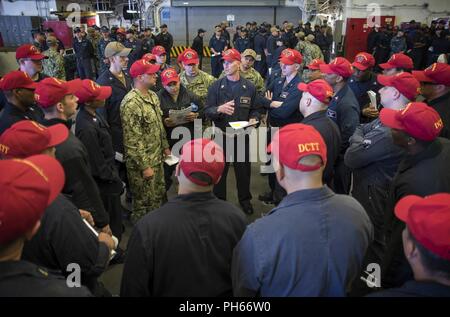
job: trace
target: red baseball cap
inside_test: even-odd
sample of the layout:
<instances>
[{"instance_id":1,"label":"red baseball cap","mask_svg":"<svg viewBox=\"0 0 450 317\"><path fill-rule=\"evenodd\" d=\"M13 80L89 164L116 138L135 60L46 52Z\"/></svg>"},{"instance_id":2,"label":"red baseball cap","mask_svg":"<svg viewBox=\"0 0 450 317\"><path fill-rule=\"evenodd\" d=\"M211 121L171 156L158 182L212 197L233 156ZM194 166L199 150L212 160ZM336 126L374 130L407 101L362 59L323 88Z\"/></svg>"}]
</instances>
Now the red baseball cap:
<instances>
[{"instance_id":1,"label":"red baseball cap","mask_svg":"<svg viewBox=\"0 0 450 317\"><path fill-rule=\"evenodd\" d=\"M42 54L40 50L35 46L31 44L24 44L17 48L16 53L16 59L29 58L33 60L38 60L47 59L48 57Z\"/></svg>"},{"instance_id":2,"label":"red baseball cap","mask_svg":"<svg viewBox=\"0 0 450 317\"><path fill-rule=\"evenodd\" d=\"M276 156L282 164L292 169L304 171L311 171L319 169L321 166L325 166L327 161L327 151L325 142L319 132L313 126L297 123L284 126L275 133L271 143L268 147L268 152ZM314 166L309 166L299 163L300 159L310 155L317 155L321 157L322 162Z\"/></svg>"},{"instance_id":3,"label":"red baseball cap","mask_svg":"<svg viewBox=\"0 0 450 317\"><path fill-rule=\"evenodd\" d=\"M319 59L313 59L310 64L306 66L308 69L313 70L320 70L320 65L324 65L326 64L323 60Z\"/></svg>"},{"instance_id":4,"label":"red baseball cap","mask_svg":"<svg viewBox=\"0 0 450 317\"><path fill-rule=\"evenodd\" d=\"M410 70L414 68L412 59L408 56L402 53L396 53L398 54L393 54L387 63L382 63L378 65L383 69L401 68Z\"/></svg>"},{"instance_id":5,"label":"red baseball cap","mask_svg":"<svg viewBox=\"0 0 450 317\"><path fill-rule=\"evenodd\" d=\"M434 63L427 68L423 71L413 71L412 74L418 81L423 82L428 82L437 84L441 84L446 86L450 86L450 65L442 63Z\"/></svg>"},{"instance_id":6,"label":"red baseball cap","mask_svg":"<svg viewBox=\"0 0 450 317\"><path fill-rule=\"evenodd\" d=\"M161 80L163 85L166 86L172 82L179 82L180 80L180 79L175 69L173 68L168 68L161 73Z\"/></svg>"},{"instance_id":7,"label":"red baseball cap","mask_svg":"<svg viewBox=\"0 0 450 317\"><path fill-rule=\"evenodd\" d=\"M135 78L136 77L140 75L147 74L152 74L157 73L160 68L160 65L156 64L152 64L147 61L143 59L140 59L132 64L132 65L129 72L131 77Z\"/></svg>"},{"instance_id":8,"label":"red baseball cap","mask_svg":"<svg viewBox=\"0 0 450 317\"><path fill-rule=\"evenodd\" d=\"M301 64L303 59L303 58L300 52L294 49L288 49L290 48L283 50L280 55L279 61L284 64L286 65Z\"/></svg>"},{"instance_id":9,"label":"red baseball cap","mask_svg":"<svg viewBox=\"0 0 450 317\"><path fill-rule=\"evenodd\" d=\"M148 54L143 55L142 59L143 59L149 62L156 62L156 57L155 55L151 53L146 53Z\"/></svg>"},{"instance_id":10,"label":"red baseball cap","mask_svg":"<svg viewBox=\"0 0 450 317\"><path fill-rule=\"evenodd\" d=\"M22 159L4 160L0 161L0 197L0 245L4 245L19 238L25 233L32 228L41 217L46 209L60 193L64 185L65 179L64 170L57 160L47 155L37 155Z\"/></svg>"},{"instance_id":11,"label":"red baseball cap","mask_svg":"<svg viewBox=\"0 0 450 317\"><path fill-rule=\"evenodd\" d=\"M322 102L328 104L330 101L334 93L333 89L325 80L321 79L317 79L307 84L303 83L299 83L297 87L298 87L299 90L304 92L308 92L317 99Z\"/></svg>"},{"instance_id":12,"label":"red baseball cap","mask_svg":"<svg viewBox=\"0 0 450 317\"><path fill-rule=\"evenodd\" d=\"M27 73L20 71L13 71L11 72L10 72L0 79L0 90L4 90L6 91L21 88L30 89L34 90L36 87L36 83L32 81L32 80Z\"/></svg>"},{"instance_id":13,"label":"red baseball cap","mask_svg":"<svg viewBox=\"0 0 450 317\"><path fill-rule=\"evenodd\" d=\"M192 49L186 49L179 57L179 61L185 64L199 64L199 57L196 51Z\"/></svg>"},{"instance_id":14,"label":"red baseball cap","mask_svg":"<svg viewBox=\"0 0 450 317\"><path fill-rule=\"evenodd\" d=\"M408 99L414 101L420 93L420 84L418 80L411 74L407 72L403 72L392 76L380 75L377 76L377 80L381 85L393 87L395 88Z\"/></svg>"},{"instance_id":15,"label":"red baseball cap","mask_svg":"<svg viewBox=\"0 0 450 317\"><path fill-rule=\"evenodd\" d=\"M320 70L322 73L329 74L336 74L346 78L350 77L353 73L353 71L352 64L346 59L342 57L336 57L335 59L328 64L320 65Z\"/></svg>"},{"instance_id":16,"label":"red baseball cap","mask_svg":"<svg viewBox=\"0 0 450 317\"><path fill-rule=\"evenodd\" d=\"M111 96L112 92L112 88L109 86L101 86L89 79L83 79L81 86L75 93L75 94L79 100L77 101L80 103L84 103L97 100L105 100Z\"/></svg>"},{"instance_id":17,"label":"red baseball cap","mask_svg":"<svg viewBox=\"0 0 450 317\"><path fill-rule=\"evenodd\" d=\"M428 250L446 260L450 260L450 194L446 193L439 193L424 197L412 195L407 196L399 200L395 207L395 213L398 218L406 223L409 231L420 244Z\"/></svg>"},{"instance_id":18,"label":"red baseball cap","mask_svg":"<svg viewBox=\"0 0 450 317\"><path fill-rule=\"evenodd\" d=\"M151 53L157 56L165 55L166 53L166 51L164 47L159 45L153 48Z\"/></svg>"},{"instance_id":19,"label":"red baseball cap","mask_svg":"<svg viewBox=\"0 0 450 317\"><path fill-rule=\"evenodd\" d=\"M123 28L118 28L116 31L116 33L124 35L126 35L126 30Z\"/></svg>"},{"instance_id":20,"label":"red baseball cap","mask_svg":"<svg viewBox=\"0 0 450 317\"><path fill-rule=\"evenodd\" d=\"M6 158L25 158L32 155L41 154L44 150L57 145L63 142L67 139L69 132L66 126L62 124L58 124L48 127L43 126L36 122L29 120L23 120L14 124L0 136L0 155Z\"/></svg>"},{"instance_id":21,"label":"red baseball cap","mask_svg":"<svg viewBox=\"0 0 450 317\"><path fill-rule=\"evenodd\" d=\"M402 110L396 110L383 108L380 113L380 119L383 124L391 128L403 131L415 138L425 141L432 141L438 137L443 127L443 123L441 118L437 112L426 104L421 102L411 102Z\"/></svg>"},{"instance_id":22,"label":"red baseball cap","mask_svg":"<svg viewBox=\"0 0 450 317\"><path fill-rule=\"evenodd\" d=\"M227 50L222 53L222 59L226 61L232 62L233 61L241 61L241 57L240 52L233 48Z\"/></svg>"},{"instance_id":23,"label":"red baseball cap","mask_svg":"<svg viewBox=\"0 0 450 317\"><path fill-rule=\"evenodd\" d=\"M365 71L367 69L375 66L375 61L374 56L366 52L361 52L356 55L353 63L352 64L354 67L361 71Z\"/></svg>"},{"instance_id":24,"label":"red baseball cap","mask_svg":"<svg viewBox=\"0 0 450 317\"><path fill-rule=\"evenodd\" d=\"M65 81L52 77L48 77L37 83L35 94L36 102L43 108L48 108L54 106L64 98L64 96L74 94L80 89L82 82L79 78L71 81Z\"/></svg>"},{"instance_id":25,"label":"red baseball cap","mask_svg":"<svg viewBox=\"0 0 450 317\"><path fill-rule=\"evenodd\" d=\"M199 172L207 174L211 179L213 184L217 184L219 181L225 165L225 159L223 151L221 147L213 141L208 139L201 138L190 141L183 145L179 165L182 172L190 181L198 185L203 186L211 185L193 176L193 173L197 173Z\"/></svg>"}]
</instances>

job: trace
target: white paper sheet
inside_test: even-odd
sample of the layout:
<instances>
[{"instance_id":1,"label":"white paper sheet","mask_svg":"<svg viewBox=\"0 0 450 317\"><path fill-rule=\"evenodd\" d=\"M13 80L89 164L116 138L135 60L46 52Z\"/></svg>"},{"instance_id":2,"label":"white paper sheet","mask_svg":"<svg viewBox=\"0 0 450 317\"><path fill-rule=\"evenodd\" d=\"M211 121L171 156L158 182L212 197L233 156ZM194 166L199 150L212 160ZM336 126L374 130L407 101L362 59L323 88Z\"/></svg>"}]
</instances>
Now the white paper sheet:
<instances>
[{"instance_id":1,"label":"white paper sheet","mask_svg":"<svg viewBox=\"0 0 450 317\"><path fill-rule=\"evenodd\" d=\"M179 162L179 158L173 155L168 155L170 156L167 156L164 162L168 165L171 166L177 164Z\"/></svg>"},{"instance_id":2,"label":"white paper sheet","mask_svg":"<svg viewBox=\"0 0 450 317\"><path fill-rule=\"evenodd\" d=\"M244 128L255 125L259 122L257 121L255 122L250 124L249 121L237 121L233 122L229 122L229 124L232 128L236 130Z\"/></svg>"}]
</instances>

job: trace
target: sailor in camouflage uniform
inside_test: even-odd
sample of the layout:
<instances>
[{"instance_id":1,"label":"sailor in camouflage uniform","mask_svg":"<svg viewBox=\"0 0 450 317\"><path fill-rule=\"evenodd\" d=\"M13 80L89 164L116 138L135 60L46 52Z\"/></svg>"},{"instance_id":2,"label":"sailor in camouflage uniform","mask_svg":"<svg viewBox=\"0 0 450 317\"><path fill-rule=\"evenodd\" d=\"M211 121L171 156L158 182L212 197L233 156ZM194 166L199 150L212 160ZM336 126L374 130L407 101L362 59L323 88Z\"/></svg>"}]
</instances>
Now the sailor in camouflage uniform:
<instances>
[{"instance_id":1,"label":"sailor in camouflage uniform","mask_svg":"<svg viewBox=\"0 0 450 317\"><path fill-rule=\"evenodd\" d=\"M204 72L198 68L199 64L199 59L198 55L196 51L188 48L180 55L179 60L183 66L183 70L180 74L180 81L183 86L189 91L193 93L198 96L201 100L203 104L206 102L206 98L208 93L208 88L217 80L212 76Z\"/></svg>"},{"instance_id":2,"label":"sailor in camouflage uniform","mask_svg":"<svg viewBox=\"0 0 450 317\"><path fill-rule=\"evenodd\" d=\"M89 27L87 31L87 39L91 41L93 48L94 57L93 61L93 65L98 78L100 68L98 50L98 46L100 38L100 36L97 31L93 28Z\"/></svg>"},{"instance_id":3,"label":"sailor in camouflage uniform","mask_svg":"<svg viewBox=\"0 0 450 317\"><path fill-rule=\"evenodd\" d=\"M138 60L130 67L130 74L134 81L134 88L124 98L120 107L123 131L125 154L125 158L130 186L133 197L133 206L132 221L135 223L147 213L158 208L167 200L166 196L163 163L165 156L170 154L169 146L166 137L166 133L162 121L162 112L160 108L160 102L156 94L149 89L156 84L156 74L159 69L159 65L151 64L144 60Z\"/></svg>"},{"instance_id":4,"label":"sailor in camouflage uniform","mask_svg":"<svg viewBox=\"0 0 450 317\"><path fill-rule=\"evenodd\" d=\"M298 32L296 35L298 41L295 47L295 50L299 51L302 55L305 47L305 33L303 32Z\"/></svg>"},{"instance_id":5,"label":"sailor in camouflage uniform","mask_svg":"<svg viewBox=\"0 0 450 317\"><path fill-rule=\"evenodd\" d=\"M242 77L248 80L254 84L256 88L258 93L264 96L265 91L265 87L264 80L259 72L254 69L253 66L255 62L257 53L252 49L246 49L241 55L240 74ZM219 78L223 78L226 74L223 71Z\"/></svg>"},{"instance_id":6,"label":"sailor in camouflage uniform","mask_svg":"<svg viewBox=\"0 0 450 317\"><path fill-rule=\"evenodd\" d=\"M58 52L58 43L57 38L53 36L49 36L46 41L48 48L49 49L41 53L49 58L41 60L43 61L43 73L48 76L56 78L61 80L65 80L66 78L64 63L64 59L62 55Z\"/></svg>"},{"instance_id":7,"label":"sailor in camouflage uniform","mask_svg":"<svg viewBox=\"0 0 450 317\"><path fill-rule=\"evenodd\" d=\"M319 46L314 43L314 35L310 34L305 38L304 45L304 47L301 53L303 56L303 61L302 66L304 70L303 71L303 78L304 80L308 78L309 76L309 71L305 66L310 64L313 60L317 59L320 60L324 60L324 57L322 52Z\"/></svg>"}]
</instances>

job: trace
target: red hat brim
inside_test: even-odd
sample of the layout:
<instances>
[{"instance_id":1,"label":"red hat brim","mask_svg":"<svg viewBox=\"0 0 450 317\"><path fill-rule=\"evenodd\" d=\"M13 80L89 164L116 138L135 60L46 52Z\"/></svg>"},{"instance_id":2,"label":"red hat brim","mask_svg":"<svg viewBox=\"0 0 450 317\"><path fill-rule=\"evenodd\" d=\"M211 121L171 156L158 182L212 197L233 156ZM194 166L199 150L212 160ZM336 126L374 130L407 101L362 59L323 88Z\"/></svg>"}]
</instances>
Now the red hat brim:
<instances>
[{"instance_id":1,"label":"red hat brim","mask_svg":"<svg viewBox=\"0 0 450 317\"><path fill-rule=\"evenodd\" d=\"M412 71L412 75L420 82L427 82L436 83L435 81L426 75L424 71Z\"/></svg>"},{"instance_id":2,"label":"red hat brim","mask_svg":"<svg viewBox=\"0 0 450 317\"><path fill-rule=\"evenodd\" d=\"M31 83L26 85L21 86L23 87L19 87L17 88L22 88L34 90L35 90L37 86L38 85L34 82Z\"/></svg>"},{"instance_id":3,"label":"red hat brim","mask_svg":"<svg viewBox=\"0 0 450 317\"><path fill-rule=\"evenodd\" d=\"M381 67L383 69L389 69L396 68L398 67L389 63L382 63L378 65L380 66L378 67Z\"/></svg>"},{"instance_id":4,"label":"red hat brim","mask_svg":"<svg viewBox=\"0 0 450 317\"><path fill-rule=\"evenodd\" d=\"M50 126L47 128L49 132L51 137L49 142L48 147L52 147L58 145L62 143L67 139L69 135L69 131L65 125L63 124L55 124L57 125Z\"/></svg>"},{"instance_id":5,"label":"red hat brim","mask_svg":"<svg viewBox=\"0 0 450 317\"><path fill-rule=\"evenodd\" d=\"M282 57L278 60L282 63L286 65L291 65L295 64L295 61L292 60L287 57Z\"/></svg>"},{"instance_id":6,"label":"red hat brim","mask_svg":"<svg viewBox=\"0 0 450 317\"><path fill-rule=\"evenodd\" d=\"M356 62L352 63L352 66L356 68L361 71L363 71L367 70L370 66L371 65L364 65L360 63Z\"/></svg>"},{"instance_id":7,"label":"red hat brim","mask_svg":"<svg viewBox=\"0 0 450 317\"><path fill-rule=\"evenodd\" d=\"M334 71L333 71L331 67L327 64L323 64L319 65L320 70L322 73L329 74L338 74Z\"/></svg>"},{"instance_id":8,"label":"red hat brim","mask_svg":"<svg viewBox=\"0 0 450 317\"><path fill-rule=\"evenodd\" d=\"M380 119L383 124L388 127L391 128L404 131L405 129L404 125L397 119L397 116L399 111L391 109L383 108L380 113Z\"/></svg>"},{"instance_id":9,"label":"red hat brim","mask_svg":"<svg viewBox=\"0 0 450 317\"><path fill-rule=\"evenodd\" d=\"M192 58L194 59L189 59L184 61L180 61L184 64L199 64L199 59L197 58Z\"/></svg>"},{"instance_id":10,"label":"red hat brim","mask_svg":"<svg viewBox=\"0 0 450 317\"><path fill-rule=\"evenodd\" d=\"M48 59L48 56L46 56L42 54L34 54L27 57L28 58L29 58L33 60L37 60Z\"/></svg>"},{"instance_id":11,"label":"red hat brim","mask_svg":"<svg viewBox=\"0 0 450 317\"><path fill-rule=\"evenodd\" d=\"M395 207L395 213L396 217L406 223L408 218L409 213L412 206L423 199L422 197L414 195L410 195L405 197L404 197L398 201Z\"/></svg>"},{"instance_id":12,"label":"red hat brim","mask_svg":"<svg viewBox=\"0 0 450 317\"><path fill-rule=\"evenodd\" d=\"M109 98L111 96L112 92L112 88L109 86L100 86L100 91L99 95L94 99L97 100L105 100Z\"/></svg>"},{"instance_id":13,"label":"red hat brim","mask_svg":"<svg viewBox=\"0 0 450 317\"><path fill-rule=\"evenodd\" d=\"M321 64L317 65L307 65L306 67L310 70L320 70L320 66Z\"/></svg>"},{"instance_id":14,"label":"red hat brim","mask_svg":"<svg viewBox=\"0 0 450 317\"><path fill-rule=\"evenodd\" d=\"M377 78L378 83L379 83L384 86L388 86L391 87L393 86L392 79L393 81L393 77L391 76L382 75L378 75Z\"/></svg>"},{"instance_id":15,"label":"red hat brim","mask_svg":"<svg viewBox=\"0 0 450 317\"><path fill-rule=\"evenodd\" d=\"M235 61L240 61L240 59L237 59L233 57L229 56L224 56L223 55L222 60L230 62Z\"/></svg>"},{"instance_id":16,"label":"red hat brim","mask_svg":"<svg viewBox=\"0 0 450 317\"><path fill-rule=\"evenodd\" d=\"M178 76L176 77L174 77L167 80L163 80L162 78L162 82L165 87L166 86L173 82L177 82L176 83L180 82L180 80Z\"/></svg>"},{"instance_id":17,"label":"red hat brim","mask_svg":"<svg viewBox=\"0 0 450 317\"><path fill-rule=\"evenodd\" d=\"M300 91L307 92L308 90L308 85L305 83L299 83L297 86L297 87Z\"/></svg>"}]
</instances>

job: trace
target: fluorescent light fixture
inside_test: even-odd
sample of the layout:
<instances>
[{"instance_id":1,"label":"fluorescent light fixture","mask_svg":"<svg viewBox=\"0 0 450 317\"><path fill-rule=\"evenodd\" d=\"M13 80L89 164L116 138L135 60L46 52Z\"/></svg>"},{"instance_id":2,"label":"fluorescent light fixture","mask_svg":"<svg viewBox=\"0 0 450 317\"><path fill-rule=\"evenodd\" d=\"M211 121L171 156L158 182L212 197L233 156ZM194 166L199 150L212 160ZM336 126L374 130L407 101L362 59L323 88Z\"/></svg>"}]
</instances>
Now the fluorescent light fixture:
<instances>
[{"instance_id":1,"label":"fluorescent light fixture","mask_svg":"<svg viewBox=\"0 0 450 317\"><path fill-rule=\"evenodd\" d=\"M127 10L126 12L131 14L135 14L139 12L135 10Z\"/></svg>"},{"instance_id":2,"label":"fluorescent light fixture","mask_svg":"<svg viewBox=\"0 0 450 317\"><path fill-rule=\"evenodd\" d=\"M189 5L189 2L183 2L183 5Z\"/></svg>"},{"instance_id":3,"label":"fluorescent light fixture","mask_svg":"<svg viewBox=\"0 0 450 317\"><path fill-rule=\"evenodd\" d=\"M114 12L112 10L108 10L106 11L96 11L97 14L110 14Z\"/></svg>"}]
</instances>

